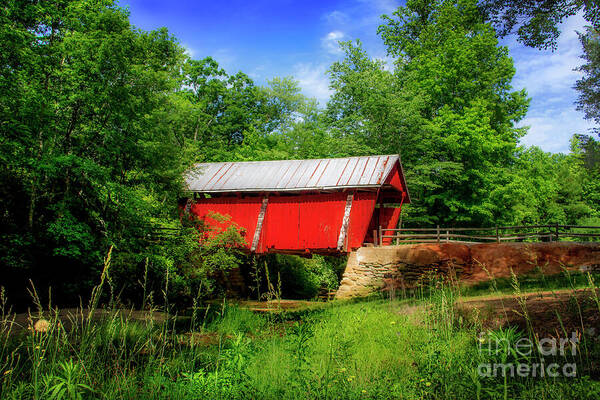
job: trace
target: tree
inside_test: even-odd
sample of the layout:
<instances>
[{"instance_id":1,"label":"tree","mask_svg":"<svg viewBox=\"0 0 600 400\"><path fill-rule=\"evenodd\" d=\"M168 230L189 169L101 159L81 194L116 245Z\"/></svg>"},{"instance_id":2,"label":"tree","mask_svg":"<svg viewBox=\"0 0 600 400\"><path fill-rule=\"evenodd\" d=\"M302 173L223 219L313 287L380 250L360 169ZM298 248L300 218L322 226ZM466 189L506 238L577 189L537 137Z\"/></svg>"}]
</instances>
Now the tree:
<instances>
[{"instance_id":1,"label":"tree","mask_svg":"<svg viewBox=\"0 0 600 400\"><path fill-rule=\"evenodd\" d=\"M264 133L273 130L278 123L279 115L273 115L273 111L266 106L267 100L262 90L246 75L241 72L229 76L212 58L208 57L202 60L187 60L184 66L183 89L178 93L181 101L179 128L186 146L194 154L193 161L217 161L229 157L240 146L253 131L258 130Z\"/></svg>"},{"instance_id":2,"label":"tree","mask_svg":"<svg viewBox=\"0 0 600 400\"><path fill-rule=\"evenodd\" d=\"M596 214L592 204L585 196L586 188L589 183L588 174L583 166L582 159L575 148L570 154L555 154L543 152L540 148L534 146L519 149L515 163L509 166L503 180L490 192L490 198L496 205L497 214L496 219L499 224L506 225L537 224L577 224Z\"/></svg>"},{"instance_id":3,"label":"tree","mask_svg":"<svg viewBox=\"0 0 600 400\"><path fill-rule=\"evenodd\" d=\"M8 267L33 267L38 278L52 278L62 290L71 289L59 283L61 278L80 287L93 278L109 246L114 245L119 255L135 254L138 262L151 255L145 239L153 227L176 219L176 201L181 188L181 175L185 167L179 146L171 130L156 117L170 108L172 95L179 85L179 73L183 59L183 50L165 29L144 33L131 26L126 12L109 1L97 0L65 1L57 0L41 2L9 1L0 12L0 105L1 158L0 206L2 238L2 263Z\"/></svg>"},{"instance_id":4,"label":"tree","mask_svg":"<svg viewBox=\"0 0 600 400\"><path fill-rule=\"evenodd\" d=\"M386 70L382 61L371 60L359 41L354 42L342 42L341 47L346 53L345 59L332 65L330 69L331 88L335 91L327 105L326 116L328 125L332 135L352 155L367 155L382 151L381 149L397 147L396 139L416 123L411 116L415 115L411 98L402 91L401 83L392 72Z\"/></svg>"},{"instance_id":5,"label":"tree","mask_svg":"<svg viewBox=\"0 0 600 400\"><path fill-rule=\"evenodd\" d=\"M266 89L258 86L244 73L228 74L211 57L192 61L165 28L147 33L132 27L127 12L109 0L53 0L38 2L12 0L0 7L0 258L3 272L0 284L15 292L8 294L17 302L28 295L24 289L30 276L39 284L52 286L65 302L86 294L96 278L107 250L112 247L111 282L132 301L139 297L138 279L147 280L151 291L164 290L166 276L179 299L197 294L194 286L206 288L214 273L229 269L243 259L233 245L241 238L233 229L205 240L198 237L199 225L181 216L177 201L185 197L182 175L193 162L319 157L328 155L333 143L325 129L316 102L301 95L297 83L290 78L274 79Z\"/></svg>"},{"instance_id":6,"label":"tree","mask_svg":"<svg viewBox=\"0 0 600 400\"><path fill-rule=\"evenodd\" d=\"M344 141L333 136L327 128L326 123L315 99L308 98L302 94L298 82L290 77L280 78L276 77L269 81L266 87L262 87L256 98L260 101L259 111L254 118L254 123L245 133L243 142L227 155L228 159L243 160L262 160L318 158L332 156L344 156L348 155Z\"/></svg>"},{"instance_id":7,"label":"tree","mask_svg":"<svg viewBox=\"0 0 600 400\"><path fill-rule=\"evenodd\" d=\"M277 157L287 159L291 158L296 159L316 158L328 156L331 149L329 136L326 131L322 119L321 112L315 99L308 98L302 94L298 82L291 77L280 78L276 77L269 81L267 86L263 89L265 94L268 107L273 110L275 124L269 134L267 139L277 141Z\"/></svg>"},{"instance_id":8,"label":"tree","mask_svg":"<svg viewBox=\"0 0 600 400\"><path fill-rule=\"evenodd\" d=\"M586 20L597 30L600 26L600 8L598 2L594 0L482 0L481 9L496 28L500 37L516 33L519 41L528 46L543 49L556 49L557 42L560 32L558 25L567 18L581 12Z\"/></svg>"},{"instance_id":9,"label":"tree","mask_svg":"<svg viewBox=\"0 0 600 400\"><path fill-rule=\"evenodd\" d=\"M405 7L401 7L378 29L389 52L395 59L395 69L387 72L382 63L371 60L360 47L346 44L346 58L331 67L332 87L336 90L327 110L333 124L380 153L401 153L413 201L409 217L413 223L472 224L481 225L494 223L496 205L489 200L489 193L502 178L507 166L513 163L518 140L526 131L515 127L527 110L528 101L524 91L513 91L510 83L515 71L506 48L499 46L493 28L485 22L474 1L443 1L409 0Z\"/></svg>"},{"instance_id":10,"label":"tree","mask_svg":"<svg viewBox=\"0 0 600 400\"><path fill-rule=\"evenodd\" d=\"M575 89L579 91L577 103L577 109L584 112L585 118L592 120L597 124L600 124L600 38L597 31L588 27L585 33L579 35L583 48L583 54L581 57L586 63L576 69L583 72L583 77L576 82ZM598 127L596 131L598 134Z\"/></svg>"},{"instance_id":11,"label":"tree","mask_svg":"<svg viewBox=\"0 0 600 400\"><path fill-rule=\"evenodd\" d=\"M571 153L574 160L573 164L578 168L579 173L582 177L582 196L584 200L595 212L593 213L595 217L600 218L600 142L592 137L587 135L574 135L571 142Z\"/></svg>"}]
</instances>

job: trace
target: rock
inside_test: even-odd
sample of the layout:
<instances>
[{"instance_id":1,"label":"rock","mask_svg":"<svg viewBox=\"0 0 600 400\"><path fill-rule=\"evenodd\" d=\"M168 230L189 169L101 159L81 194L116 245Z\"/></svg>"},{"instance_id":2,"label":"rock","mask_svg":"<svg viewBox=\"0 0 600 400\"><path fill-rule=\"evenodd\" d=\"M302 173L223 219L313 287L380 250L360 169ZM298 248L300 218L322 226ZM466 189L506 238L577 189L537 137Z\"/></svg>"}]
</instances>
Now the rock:
<instances>
[{"instance_id":1,"label":"rock","mask_svg":"<svg viewBox=\"0 0 600 400\"><path fill-rule=\"evenodd\" d=\"M344 275L335 298L363 296L381 289L387 290L413 287L422 282L427 283L430 279L442 277L455 278L467 284L472 284L494 278L511 277L511 271L518 275L529 273L538 268L546 275L560 273L564 267L571 270L600 270L600 243L546 242L544 243L496 243L474 244L451 243L404 245L398 246L364 247L350 253Z\"/></svg>"}]
</instances>

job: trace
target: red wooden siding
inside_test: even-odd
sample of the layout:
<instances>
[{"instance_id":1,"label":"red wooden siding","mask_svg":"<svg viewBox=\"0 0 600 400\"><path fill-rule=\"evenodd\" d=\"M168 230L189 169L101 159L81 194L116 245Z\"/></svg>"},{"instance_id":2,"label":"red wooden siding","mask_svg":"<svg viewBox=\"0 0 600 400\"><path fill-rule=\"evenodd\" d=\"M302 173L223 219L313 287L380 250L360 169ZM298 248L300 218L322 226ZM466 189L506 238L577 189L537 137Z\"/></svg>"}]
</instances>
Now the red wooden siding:
<instances>
[{"instance_id":1,"label":"red wooden siding","mask_svg":"<svg viewBox=\"0 0 600 400\"><path fill-rule=\"evenodd\" d=\"M371 221L375 207L377 195L377 192L357 192L354 196L350 217L350 221L348 230L347 247L348 250L354 249L362 246L365 240L370 221Z\"/></svg>"},{"instance_id":2,"label":"red wooden siding","mask_svg":"<svg viewBox=\"0 0 600 400\"><path fill-rule=\"evenodd\" d=\"M268 204L262 228L259 250L263 252L269 248L277 246L277 248L284 250L298 248L299 242L299 208L297 202L297 198L294 202L288 195L283 197L271 197Z\"/></svg>"},{"instance_id":3,"label":"red wooden siding","mask_svg":"<svg viewBox=\"0 0 600 400\"><path fill-rule=\"evenodd\" d=\"M396 163L393 168L386 182L398 191L395 193L387 193L382 195L382 203L385 204L386 200L390 202L398 202L401 204L406 200L407 192L407 188L405 188L401 174L401 167L399 163ZM382 228L391 229L397 228L401 212L401 206L394 208L386 208L384 207L380 208L379 220L379 224ZM382 238L382 245L388 245L392 244L392 238ZM384 232L384 234L390 234L393 232Z\"/></svg>"},{"instance_id":4,"label":"red wooden siding","mask_svg":"<svg viewBox=\"0 0 600 400\"><path fill-rule=\"evenodd\" d=\"M401 193L405 193L407 191L403 184L403 181L400 172L400 164L397 162L393 167L385 183L390 185L399 192Z\"/></svg>"},{"instance_id":5,"label":"red wooden siding","mask_svg":"<svg viewBox=\"0 0 600 400\"><path fill-rule=\"evenodd\" d=\"M250 247L256 226L258 216L262 202L262 197L247 198L225 197L222 198L198 199L191 206L190 211L199 218L204 219L207 224L216 228L225 228L232 223L222 223L213 219L208 215L212 212L230 216L232 221L245 229L244 236L248 249Z\"/></svg>"},{"instance_id":6,"label":"red wooden siding","mask_svg":"<svg viewBox=\"0 0 600 400\"><path fill-rule=\"evenodd\" d=\"M393 229L397 228L398 223L401 211L401 208L380 208L380 224L382 228ZM387 245L391 244L392 238L382 238L382 244ZM392 234L392 232L385 232L384 234L388 235Z\"/></svg>"},{"instance_id":7,"label":"red wooden siding","mask_svg":"<svg viewBox=\"0 0 600 400\"><path fill-rule=\"evenodd\" d=\"M256 249L256 253L273 252L287 252L302 254L307 252L326 253L351 251L373 241L372 230L379 228L396 228L399 220L401 208L375 207L379 204L410 202L397 156L393 166L386 165L389 155L355 160L351 172L341 167L351 165L350 160L309 160L312 167L294 177L298 182L293 185L309 186L304 180L311 179L323 164L323 172L330 163L337 163L343 166L332 170L343 180L355 175L354 184L358 185L372 182L378 170L386 173L384 181L376 180L380 187L349 188L346 181L339 183L343 188L334 191L314 190L294 193L272 190L255 193L249 196L234 192L229 187L230 192L222 197L196 199L189 210L218 231L234 223L243 228L246 246L250 250L254 236L264 195L269 197ZM345 240L342 249L337 248L348 195L354 193ZM266 168L287 191L288 186L284 179L288 174L287 170L279 171L276 164L266 164L260 168ZM217 165L208 164L203 168L212 169L211 179L220 179L225 172ZM234 174L232 179L251 179L260 170L246 165L248 171L244 178ZM210 217L211 212L231 216L231 222L222 222ZM389 244L391 240L385 239L382 244ZM205 185L215 185L210 179Z\"/></svg>"},{"instance_id":8,"label":"red wooden siding","mask_svg":"<svg viewBox=\"0 0 600 400\"><path fill-rule=\"evenodd\" d=\"M290 250L301 251L313 249L336 249L337 241L342 222L346 200L346 194L341 192L329 194L320 194L285 196L270 196L263 226L259 250L263 251L280 250Z\"/></svg>"}]
</instances>

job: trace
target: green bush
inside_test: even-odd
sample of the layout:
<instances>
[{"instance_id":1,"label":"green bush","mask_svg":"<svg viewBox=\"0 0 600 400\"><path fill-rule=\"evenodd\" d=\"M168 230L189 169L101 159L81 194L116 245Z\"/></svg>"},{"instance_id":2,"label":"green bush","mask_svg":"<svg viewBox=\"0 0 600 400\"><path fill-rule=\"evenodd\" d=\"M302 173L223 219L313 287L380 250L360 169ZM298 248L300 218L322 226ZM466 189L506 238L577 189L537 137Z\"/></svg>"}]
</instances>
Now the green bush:
<instances>
[{"instance_id":1,"label":"green bush","mask_svg":"<svg viewBox=\"0 0 600 400\"><path fill-rule=\"evenodd\" d=\"M337 289L340 279L341 274L345 265L345 257L329 257L318 255L313 255L309 258L292 255L273 254L265 256L262 260L258 260L257 270L259 275L261 287L261 294L267 290L265 266L260 263L266 263L270 281L275 285L280 281L281 283L281 294L283 298L290 299L311 299L318 295L320 289Z\"/></svg>"}]
</instances>

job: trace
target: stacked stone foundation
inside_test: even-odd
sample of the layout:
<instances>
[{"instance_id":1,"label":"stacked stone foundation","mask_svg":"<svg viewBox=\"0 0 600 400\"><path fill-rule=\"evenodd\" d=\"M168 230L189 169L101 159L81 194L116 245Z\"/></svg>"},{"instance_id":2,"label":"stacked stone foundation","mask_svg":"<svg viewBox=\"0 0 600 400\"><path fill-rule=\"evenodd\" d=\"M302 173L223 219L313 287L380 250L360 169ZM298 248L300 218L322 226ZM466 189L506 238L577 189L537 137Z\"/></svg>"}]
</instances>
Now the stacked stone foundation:
<instances>
[{"instance_id":1,"label":"stacked stone foundation","mask_svg":"<svg viewBox=\"0 0 600 400\"><path fill-rule=\"evenodd\" d=\"M374 247L363 247L349 254L347 265L336 298L362 297L381 290L414 288L415 286L441 278L459 281L469 285L495 278L510 277L512 272L518 276L536 271L549 275L560 273L563 269L583 271L600 271L600 243L550 242L552 243L498 243L476 244L448 243Z\"/></svg>"}]
</instances>

